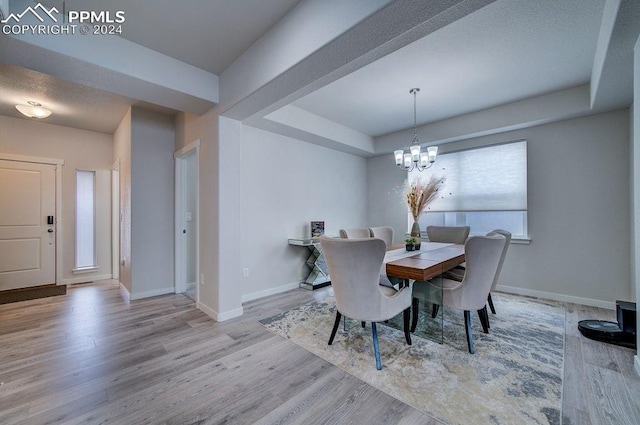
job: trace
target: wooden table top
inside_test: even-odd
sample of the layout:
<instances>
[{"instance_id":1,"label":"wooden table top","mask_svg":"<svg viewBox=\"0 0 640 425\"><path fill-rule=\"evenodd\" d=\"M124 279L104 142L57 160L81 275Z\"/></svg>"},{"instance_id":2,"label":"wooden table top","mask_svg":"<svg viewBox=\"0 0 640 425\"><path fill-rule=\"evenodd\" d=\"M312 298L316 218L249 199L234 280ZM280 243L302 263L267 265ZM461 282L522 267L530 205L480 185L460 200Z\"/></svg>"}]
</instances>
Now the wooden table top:
<instances>
[{"instance_id":1,"label":"wooden table top","mask_svg":"<svg viewBox=\"0 0 640 425\"><path fill-rule=\"evenodd\" d=\"M415 255L391 261L386 263L386 272L388 276L393 276L406 279L411 279L419 281L426 281L446 271L451 269L465 261L464 249L464 245L456 245L453 244L439 248L418 253Z\"/></svg>"}]
</instances>

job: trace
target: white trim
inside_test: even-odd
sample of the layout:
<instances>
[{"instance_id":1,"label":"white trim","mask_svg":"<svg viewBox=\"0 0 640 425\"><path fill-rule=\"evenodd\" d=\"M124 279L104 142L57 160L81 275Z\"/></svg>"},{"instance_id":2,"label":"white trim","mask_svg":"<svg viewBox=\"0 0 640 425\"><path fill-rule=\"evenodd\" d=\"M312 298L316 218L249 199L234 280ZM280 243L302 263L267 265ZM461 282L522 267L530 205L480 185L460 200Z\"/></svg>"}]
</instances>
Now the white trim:
<instances>
[{"instance_id":1,"label":"white trim","mask_svg":"<svg viewBox=\"0 0 640 425\"><path fill-rule=\"evenodd\" d=\"M196 302L196 307L203 312L208 316L214 320L217 320L217 312L207 306L203 304L198 302L197 304Z\"/></svg>"},{"instance_id":2,"label":"white trim","mask_svg":"<svg viewBox=\"0 0 640 425\"><path fill-rule=\"evenodd\" d=\"M43 164L60 165L64 165L64 160L55 158L38 157L21 155L14 154L0 153L0 160L17 161L22 162L39 163Z\"/></svg>"},{"instance_id":3,"label":"white trim","mask_svg":"<svg viewBox=\"0 0 640 425\"><path fill-rule=\"evenodd\" d=\"M86 267L74 268L72 271L73 274L81 274L92 273L96 272L100 270L100 266L90 266Z\"/></svg>"},{"instance_id":4,"label":"white trim","mask_svg":"<svg viewBox=\"0 0 640 425\"><path fill-rule=\"evenodd\" d=\"M519 295L529 296L539 298L563 302L566 302L583 305L602 308L610 310L615 310L615 303L613 302L599 300L579 297L554 293L507 286L499 285L496 288L497 291Z\"/></svg>"},{"instance_id":5,"label":"white trim","mask_svg":"<svg viewBox=\"0 0 640 425\"><path fill-rule=\"evenodd\" d=\"M120 267L120 157L111 167L111 224L112 228L111 237L112 264L111 264L113 279L119 281Z\"/></svg>"},{"instance_id":6,"label":"white trim","mask_svg":"<svg viewBox=\"0 0 640 425\"><path fill-rule=\"evenodd\" d=\"M183 224L186 220L184 208L186 201L186 193L185 189L187 168L185 162L188 155L195 154L195 183L196 203L195 207L196 215L194 232L196 249L195 252L195 277L200 276L200 174L200 139L197 139L174 153L175 165L174 237L174 292L179 293L187 289L186 274L186 241L182 234ZM199 301L200 293L200 285L196 281L196 305Z\"/></svg>"},{"instance_id":7,"label":"white trim","mask_svg":"<svg viewBox=\"0 0 640 425\"><path fill-rule=\"evenodd\" d=\"M223 313L219 313L207 306L201 303L197 303L197 308L202 311L214 320L219 322L242 316L243 314L243 309L242 307Z\"/></svg>"},{"instance_id":8,"label":"white trim","mask_svg":"<svg viewBox=\"0 0 640 425\"><path fill-rule=\"evenodd\" d=\"M63 210L62 187L63 172L62 168L64 165L64 161L61 163L56 162L56 215L55 224L56 230L55 234L56 248L56 285L64 284L63 271Z\"/></svg>"},{"instance_id":9,"label":"white trim","mask_svg":"<svg viewBox=\"0 0 640 425\"><path fill-rule=\"evenodd\" d=\"M130 294L126 287L120 282L118 282L119 284L119 288L121 293L127 301L130 301Z\"/></svg>"},{"instance_id":10,"label":"white trim","mask_svg":"<svg viewBox=\"0 0 640 425\"><path fill-rule=\"evenodd\" d=\"M634 356L634 368L636 372L637 375L640 375L640 358L637 354L635 355Z\"/></svg>"},{"instance_id":11,"label":"white trim","mask_svg":"<svg viewBox=\"0 0 640 425\"><path fill-rule=\"evenodd\" d=\"M288 291L294 289L299 288L301 282L294 282L265 290L243 295L242 294L241 301L243 303L262 298L271 295L277 294Z\"/></svg>"},{"instance_id":12,"label":"white trim","mask_svg":"<svg viewBox=\"0 0 640 425\"><path fill-rule=\"evenodd\" d=\"M170 294L174 293L174 288L172 285L171 287L167 287L138 293L130 294L130 300L135 300L152 297L161 295Z\"/></svg>"},{"instance_id":13,"label":"white trim","mask_svg":"<svg viewBox=\"0 0 640 425\"><path fill-rule=\"evenodd\" d=\"M174 158L176 159L184 156L189 153L193 150L199 148L201 143L200 139L196 139L179 150L174 153Z\"/></svg>"},{"instance_id":14,"label":"white trim","mask_svg":"<svg viewBox=\"0 0 640 425\"><path fill-rule=\"evenodd\" d=\"M103 275L83 276L72 278L63 279L61 284L67 285L72 284L92 282L102 280L107 280L112 278L112 274L101 274Z\"/></svg>"}]
</instances>

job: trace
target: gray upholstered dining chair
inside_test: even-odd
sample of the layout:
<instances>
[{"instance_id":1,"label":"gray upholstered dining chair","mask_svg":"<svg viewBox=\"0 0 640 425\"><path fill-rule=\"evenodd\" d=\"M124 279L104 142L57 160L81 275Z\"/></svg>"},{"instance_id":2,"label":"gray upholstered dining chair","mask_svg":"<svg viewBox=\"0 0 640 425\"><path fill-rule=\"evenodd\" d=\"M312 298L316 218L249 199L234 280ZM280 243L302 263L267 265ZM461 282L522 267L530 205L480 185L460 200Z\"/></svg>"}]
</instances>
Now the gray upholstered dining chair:
<instances>
[{"instance_id":1,"label":"gray upholstered dining chair","mask_svg":"<svg viewBox=\"0 0 640 425\"><path fill-rule=\"evenodd\" d=\"M405 339L411 345L409 326L411 299L411 289L407 287L397 290L395 288L379 285L380 270L384 259L386 248L384 241L377 238L360 238L356 239L330 238L322 236L320 241L325 257L331 280L336 302L336 317L328 344L332 344L341 319L342 315L358 321L370 321L372 325L373 344L377 370L382 369L378 344L376 322L386 321L403 312Z\"/></svg>"},{"instance_id":2,"label":"gray upholstered dining chair","mask_svg":"<svg viewBox=\"0 0 640 425\"><path fill-rule=\"evenodd\" d=\"M460 244L464 244L468 237L470 230L470 226L428 226L426 230L428 238L430 242L438 242Z\"/></svg>"},{"instance_id":3,"label":"gray upholstered dining chair","mask_svg":"<svg viewBox=\"0 0 640 425\"><path fill-rule=\"evenodd\" d=\"M380 226L378 227L370 227L369 229L371 237L379 238L385 241L387 249L393 244L394 230L391 226Z\"/></svg>"},{"instance_id":4,"label":"gray upholstered dining chair","mask_svg":"<svg viewBox=\"0 0 640 425\"><path fill-rule=\"evenodd\" d=\"M487 299L492 314L496 314L496 312L491 295L491 292L495 291L497 284L510 242L512 237L511 233L505 230L500 229L496 229L489 232L489 234L494 233L500 234L504 236L506 240L500 259L496 275L492 284L490 292ZM465 272L464 268L456 268L444 273L444 277L454 280L462 281Z\"/></svg>"},{"instance_id":5,"label":"gray upholstered dining chair","mask_svg":"<svg viewBox=\"0 0 640 425\"><path fill-rule=\"evenodd\" d=\"M489 233L495 233L500 234L506 238L506 242L502 251L496 274L493 282L491 288L490 292L487 299L490 309L493 314L496 314L495 308L491 297L491 293L495 290L501 271L511 239L512 235L511 233L505 230L500 229L496 229Z\"/></svg>"},{"instance_id":6,"label":"gray upholstered dining chair","mask_svg":"<svg viewBox=\"0 0 640 425\"><path fill-rule=\"evenodd\" d=\"M460 244L464 244L469 236L470 230L470 226L428 226L426 230L429 241L434 242ZM464 275L465 269L464 263L444 273L442 277L461 281ZM419 299L414 297L413 302L413 317L411 331L415 331L417 324L419 312ZM438 305L434 304L432 308L432 317L436 318L438 310Z\"/></svg>"},{"instance_id":7,"label":"gray upholstered dining chair","mask_svg":"<svg viewBox=\"0 0 640 425\"><path fill-rule=\"evenodd\" d=\"M371 228L355 228L351 229L340 229L339 231L340 237L346 239L365 238L374 237L379 238L384 240L386 245L389 246L389 243L383 238L379 236L373 235ZM381 285L390 287L394 287L393 283L385 276L380 276L379 283ZM389 227L391 231L391 240L393 237L393 228ZM361 327L365 327L365 323L363 322Z\"/></svg>"},{"instance_id":8,"label":"gray upholstered dining chair","mask_svg":"<svg viewBox=\"0 0 640 425\"><path fill-rule=\"evenodd\" d=\"M442 305L453 307L464 311L465 328L469 352L475 353L472 334L470 312L472 310L477 310L484 332L488 334L488 315L486 305L488 296L495 278L506 239L503 235L496 233L490 233L485 236L474 236L469 238L465 244L465 259L467 265L463 280L459 281L445 278L433 280L426 283L414 284L413 293L428 292L427 285L442 287Z\"/></svg>"},{"instance_id":9,"label":"gray upholstered dining chair","mask_svg":"<svg viewBox=\"0 0 640 425\"><path fill-rule=\"evenodd\" d=\"M367 238L371 237L371 234L369 228L353 228L351 229L340 229L339 232L341 238L346 238L350 239L359 238Z\"/></svg>"}]
</instances>

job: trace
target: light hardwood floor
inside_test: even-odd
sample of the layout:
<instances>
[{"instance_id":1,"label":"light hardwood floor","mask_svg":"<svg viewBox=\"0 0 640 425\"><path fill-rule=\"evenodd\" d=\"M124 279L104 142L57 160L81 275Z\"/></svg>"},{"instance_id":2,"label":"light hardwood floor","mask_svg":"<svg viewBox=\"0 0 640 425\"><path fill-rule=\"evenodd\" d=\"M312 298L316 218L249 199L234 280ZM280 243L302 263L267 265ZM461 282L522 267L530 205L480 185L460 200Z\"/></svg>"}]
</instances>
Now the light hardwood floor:
<instances>
[{"instance_id":1,"label":"light hardwood floor","mask_svg":"<svg viewBox=\"0 0 640 425\"><path fill-rule=\"evenodd\" d=\"M435 424L439 422L348 374L287 341L268 332L257 321L327 295L331 288L314 291L294 290L245 304L243 317L217 324L195 308L194 302L182 295L170 295L129 302L125 302L115 282L71 286L67 295L0 306L0 424L178 424ZM567 309L563 401L563 422L567 425L640 424L640 380L633 369L633 350L584 339L577 331L577 321L587 318L615 319L614 312L566 304Z\"/></svg>"}]
</instances>

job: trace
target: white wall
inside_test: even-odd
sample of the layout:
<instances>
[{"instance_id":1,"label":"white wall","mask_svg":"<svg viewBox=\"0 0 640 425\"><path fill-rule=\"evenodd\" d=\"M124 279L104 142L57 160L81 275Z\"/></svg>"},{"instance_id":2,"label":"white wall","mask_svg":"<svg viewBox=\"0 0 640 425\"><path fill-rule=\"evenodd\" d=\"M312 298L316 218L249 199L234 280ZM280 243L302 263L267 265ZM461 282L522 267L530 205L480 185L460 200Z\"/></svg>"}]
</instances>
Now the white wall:
<instances>
[{"instance_id":1,"label":"white wall","mask_svg":"<svg viewBox=\"0 0 640 425\"><path fill-rule=\"evenodd\" d=\"M308 271L305 261L309 254L306 248L287 245L287 239L309 236L311 220L325 220L325 234L338 235L339 228L367 226L367 188L365 159L303 142L244 125L242 139L241 186L241 203L242 225L238 232L241 242L242 268L249 268L249 276L241 281L243 301L274 293L286 288L295 287L306 278Z\"/></svg>"},{"instance_id":2,"label":"white wall","mask_svg":"<svg viewBox=\"0 0 640 425\"><path fill-rule=\"evenodd\" d=\"M368 200L369 204L368 213L368 222L370 226L390 226L394 228L394 243L403 243L408 228L406 204L402 196L402 187L407 178L407 173L395 165L394 154L390 154L369 158L367 162Z\"/></svg>"},{"instance_id":3,"label":"white wall","mask_svg":"<svg viewBox=\"0 0 640 425\"><path fill-rule=\"evenodd\" d=\"M0 152L14 154L61 159L65 161L62 178L63 226L62 242L63 246L63 283L84 282L111 277L111 221L110 175L113 153L113 137L107 134L53 125L37 121L0 116ZM96 177L96 255L98 271L80 275L73 275L72 270L75 266L75 194L76 190L75 173L76 169L97 170Z\"/></svg>"},{"instance_id":4,"label":"white wall","mask_svg":"<svg viewBox=\"0 0 640 425\"><path fill-rule=\"evenodd\" d=\"M174 292L174 161L175 133L173 117L133 107L131 115L131 273L131 298L134 299Z\"/></svg>"},{"instance_id":5,"label":"white wall","mask_svg":"<svg viewBox=\"0 0 640 425\"><path fill-rule=\"evenodd\" d=\"M615 300L628 300L630 296L630 242L629 159L629 110L613 112L441 145L440 152L519 139L528 139L528 222L531 241L529 245L512 244L509 249L499 283L502 290L613 308ZM377 225L386 222L394 225L396 232L406 230L406 212L398 219L394 198L388 193L401 182L390 154L369 159L370 199L370 223Z\"/></svg>"}]
</instances>

